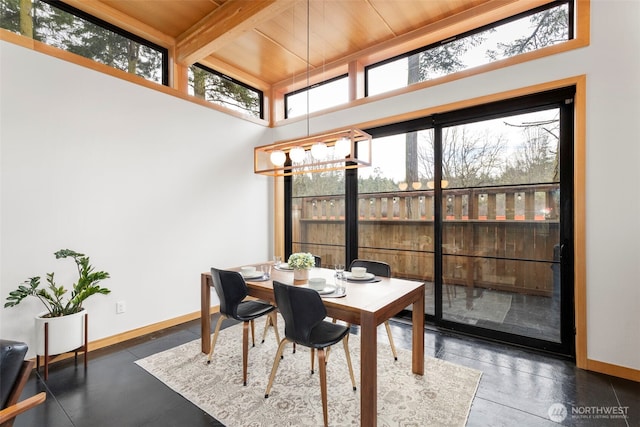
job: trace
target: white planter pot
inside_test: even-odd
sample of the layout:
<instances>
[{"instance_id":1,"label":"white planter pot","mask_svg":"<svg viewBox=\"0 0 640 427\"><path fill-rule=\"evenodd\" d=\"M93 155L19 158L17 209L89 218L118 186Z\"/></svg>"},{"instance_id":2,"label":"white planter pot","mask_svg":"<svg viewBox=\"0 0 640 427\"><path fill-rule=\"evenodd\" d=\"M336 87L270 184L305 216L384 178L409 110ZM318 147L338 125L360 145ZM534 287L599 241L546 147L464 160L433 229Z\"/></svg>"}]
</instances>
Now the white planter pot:
<instances>
[{"instance_id":1,"label":"white planter pot","mask_svg":"<svg viewBox=\"0 0 640 427\"><path fill-rule=\"evenodd\" d=\"M35 319L36 344L35 347L37 355L45 355L45 323L48 323L48 355L55 355L60 354L74 350L84 345L84 321L86 310L70 315L50 318L43 316L49 312L40 313Z\"/></svg>"},{"instance_id":2,"label":"white planter pot","mask_svg":"<svg viewBox=\"0 0 640 427\"><path fill-rule=\"evenodd\" d=\"M294 280L299 281L307 281L309 277L309 270L307 269L294 269Z\"/></svg>"}]
</instances>

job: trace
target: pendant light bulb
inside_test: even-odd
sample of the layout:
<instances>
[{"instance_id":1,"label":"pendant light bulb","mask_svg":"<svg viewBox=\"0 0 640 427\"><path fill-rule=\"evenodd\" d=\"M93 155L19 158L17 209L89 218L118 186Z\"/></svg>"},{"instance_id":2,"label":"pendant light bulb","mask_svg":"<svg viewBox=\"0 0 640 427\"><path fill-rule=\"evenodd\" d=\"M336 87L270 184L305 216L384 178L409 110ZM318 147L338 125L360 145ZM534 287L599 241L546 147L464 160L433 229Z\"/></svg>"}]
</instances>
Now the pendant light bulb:
<instances>
[{"instance_id":1,"label":"pendant light bulb","mask_svg":"<svg viewBox=\"0 0 640 427\"><path fill-rule=\"evenodd\" d=\"M297 163L301 163L304 161L305 157L305 149L299 146L297 146L290 149L289 155L292 162Z\"/></svg>"},{"instance_id":2,"label":"pendant light bulb","mask_svg":"<svg viewBox=\"0 0 640 427\"><path fill-rule=\"evenodd\" d=\"M327 147L325 143L321 142L316 142L311 148L311 153L314 159L318 160L322 160L326 158L327 154Z\"/></svg>"},{"instance_id":3,"label":"pendant light bulb","mask_svg":"<svg viewBox=\"0 0 640 427\"><path fill-rule=\"evenodd\" d=\"M283 166L286 160L286 154L281 150L273 150L270 155L270 159L273 164L274 165L279 167Z\"/></svg>"},{"instance_id":4,"label":"pendant light bulb","mask_svg":"<svg viewBox=\"0 0 640 427\"><path fill-rule=\"evenodd\" d=\"M341 158L349 156L351 153L351 142L348 138L344 137L337 140L334 148L336 157Z\"/></svg>"}]
</instances>

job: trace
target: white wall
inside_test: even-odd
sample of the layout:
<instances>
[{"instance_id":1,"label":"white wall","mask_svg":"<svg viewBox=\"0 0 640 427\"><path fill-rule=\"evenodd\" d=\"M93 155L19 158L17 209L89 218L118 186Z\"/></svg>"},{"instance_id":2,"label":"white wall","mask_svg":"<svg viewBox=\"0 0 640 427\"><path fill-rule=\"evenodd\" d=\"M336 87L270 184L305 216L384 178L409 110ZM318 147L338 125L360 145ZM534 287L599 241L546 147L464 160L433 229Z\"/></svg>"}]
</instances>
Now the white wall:
<instances>
[{"instance_id":1,"label":"white wall","mask_svg":"<svg viewBox=\"0 0 640 427\"><path fill-rule=\"evenodd\" d=\"M616 365L640 369L640 270L640 118L640 33L636 30L640 15L640 1L591 1L591 43L589 47L553 56L396 97L311 119L312 133L431 107L580 75L587 75L586 183L587 217L587 358ZM299 122L277 129L275 139L288 139L305 130Z\"/></svg>"},{"instance_id":2,"label":"white wall","mask_svg":"<svg viewBox=\"0 0 640 427\"><path fill-rule=\"evenodd\" d=\"M113 273L107 283L114 293L90 302L93 315L91 340L198 310L198 274L213 265L238 265L267 258L272 222L268 180L251 173L251 146L270 142L269 133L261 127L0 42L2 56L1 157L2 166L1 297L27 276L59 268L51 254L63 246L89 253L97 266ZM640 370L640 285L640 142L640 34L635 29L640 16L640 1L591 1L591 43L589 47L316 118L310 126L314 132L583 74L587 75L586 195L587 201L587 358ZM2 309L1 336L9 338L28 338L31 314L38 310L34 308ZM279 140L305 133L307 124L296 123L275 129L273 139ZM115 316L115 301L127 299L128 313ZM83 189L95 193L86 204L80 199ZM90 157L91 165L75 164Z\"/></svg>"},{"instance_id":3,"label":"white wall","mask_svg":"<svg viewBox=\"0 0 640 427\"><path fill-rule=\"evenodd\" d=\"M86 305L90 311L90 341L200 310L199 275L213 266L226 267L269 259L272 246L272 192L268 178L253 174L253 146L266 143L269 131L264 127L35 52L0 41L1 81L0 131L1 197L0 296L3 304L8 293L28 277L55 271L66 284L76 277L72 260L56 260L52 253L64 247L88 254L96 268L108 271L112 276L102 284L112 290L111 295L90 297ZM32 341L34 315L43 310L34 297L15 308L1 308L0 337ZM127 312L116 315L116 301L126 301Z\"/></svg>"},{"instance_id":4,"label":"white wall","mask_svg":"<svg viewBox=\"0 0 640 427\"><path fill-rule=\"evenodd\" d=\"M640 35L637 30L640 14L640 1L592 1L592 46L580 61L588 73L587 145L587 204L586 208L587 228L587 278L588 358L640 370L640 232L640 98Z\"/></svg>"}]
</instances>

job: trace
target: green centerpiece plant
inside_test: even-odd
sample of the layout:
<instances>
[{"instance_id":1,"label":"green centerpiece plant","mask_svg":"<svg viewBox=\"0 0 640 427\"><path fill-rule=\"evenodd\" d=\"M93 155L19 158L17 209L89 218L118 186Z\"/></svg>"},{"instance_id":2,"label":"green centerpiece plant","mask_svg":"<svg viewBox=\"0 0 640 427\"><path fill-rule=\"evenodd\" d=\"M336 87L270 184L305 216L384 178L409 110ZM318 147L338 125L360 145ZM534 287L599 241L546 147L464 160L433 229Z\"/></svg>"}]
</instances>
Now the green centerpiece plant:
<instances>
[{"instance_id":1,"label":"green centerpiece plant","mask_svg":"<svg viewBox=\"0 0 640 427\"><path fill-rule=\"evenodd\" d=\"M315 266L315 260L314 256L310 253L294 253L289 256L288 263L289 267L296 269L309 269Z\"/></svg>"},{"instance_id":2,"label":"green centerpiece plant","mask_svg":"<svg viewBox=\"0 0 640 427\"><path fill-rule=\"evenodd\" d=\"M294 253L290 255L288 260L288 264L294 271L294 281L304 281L308 280L309 274L309 270L315 266L315 257L310 253Z\"/></svg>"}]
</instances>

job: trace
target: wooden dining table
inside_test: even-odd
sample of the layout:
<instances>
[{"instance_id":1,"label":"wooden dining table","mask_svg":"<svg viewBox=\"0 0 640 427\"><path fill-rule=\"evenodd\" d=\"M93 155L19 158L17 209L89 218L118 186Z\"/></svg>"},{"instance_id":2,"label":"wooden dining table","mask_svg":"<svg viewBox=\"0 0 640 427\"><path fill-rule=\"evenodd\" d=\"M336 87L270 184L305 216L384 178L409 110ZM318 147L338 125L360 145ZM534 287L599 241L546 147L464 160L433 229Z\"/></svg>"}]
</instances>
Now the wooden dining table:
<instances>
[{"instance_id":1,"label":"wooden dining table","mask_svg":"<svg viewBox=\"0 0 640 427\"><path fill-rule=\"evenodd\" d=\"M425 283L395 278L377 277L375 282L353 281L346 281L346 296L338 298L323 297L328 316L353 324L360 325L361 353L360 385L361 401L361 425L368 427L376 426L377 414L377 326L398 313L408 306L412 304L412 372L419 375L424 375L424 309ZM210 347L211 321L210 312L212 280L210 272L201 273L201 348L203 353L209 353ZM274 303L273 280L288 284L294 284L293 272L279 270L273 267L270 279L261 281L246 279L249 296ZM324 277L329 284L334 282L334 270L322 268L312 268L309 277ZM239 271L239 268L229 268L229 270ZM259 270L261 264L255 264ZM393 357L389 351L389 357Z\"/></svg>"}]
</instances>

